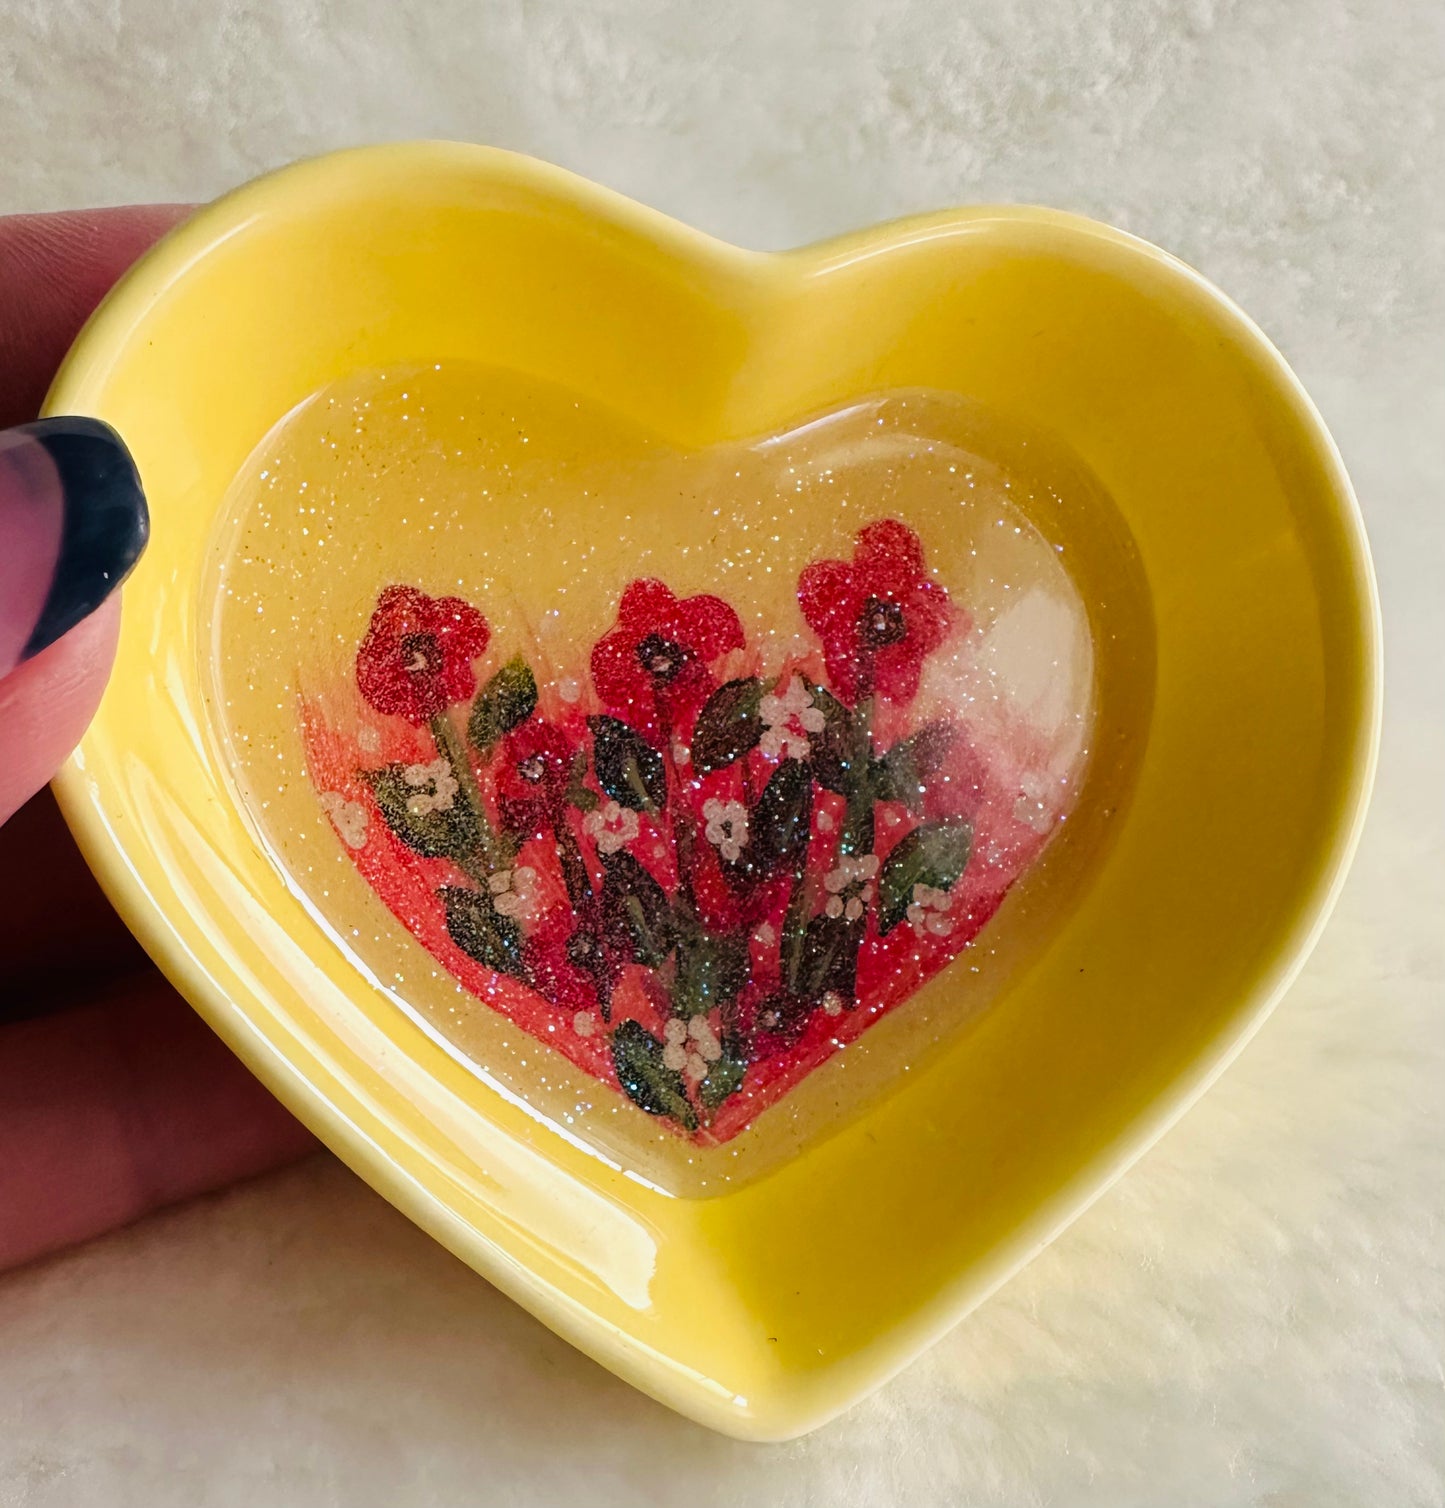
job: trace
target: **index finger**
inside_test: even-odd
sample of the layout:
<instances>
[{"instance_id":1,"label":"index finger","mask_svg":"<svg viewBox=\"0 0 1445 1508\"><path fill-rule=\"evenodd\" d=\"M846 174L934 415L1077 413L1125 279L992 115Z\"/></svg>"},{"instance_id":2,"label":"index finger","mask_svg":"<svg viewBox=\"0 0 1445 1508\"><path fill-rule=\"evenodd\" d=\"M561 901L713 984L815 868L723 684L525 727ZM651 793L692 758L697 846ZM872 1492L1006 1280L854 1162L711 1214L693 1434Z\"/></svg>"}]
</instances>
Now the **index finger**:
<instances>
[{"instance_id":1,"label":"index finger","mask_svg":"<svg viewBox=\"0 0 1445 1508\"><path fill-rule=\"evenodd\" d=\"M144 541L144 503L125 447L105 426L83 421L62 421L42 434L30 428L0 432L0 644L0 691L0 823L43 784L78 741L98 704L113 658L117 621L114 589ZM139 252L186 213L184 207L154 207L19 217L0 220L0 430L32 418L62 356L92 308Z\"/></svg>"},{"instance_id":2,"label":"index finger","mask_svg":"<svg viewBox=\"0 0 1445 1508\"><path fill-rule=\"evenodd\" d=\"M135 970L136 954L113 916L96 926L108 909L67 839L51 804L18 831L6 830L0 851L0 1014L7 1003L56 1005L68 992L85 994L86 1006L0 1027L0 1141L0 1269L110 1228L155 1206L293 1159L315 1144L152 970ZM187 213L178 206L0 219L0 428L32 420L60 360L94 305L135 257ZM117 603L115 595L0 681L0 743L10 747L0 766L0 813L45 779L82 730L101 693L114 643Z\"/></svg>"},{"instance_id":3,"label":"index finger","mask_svg":"<svg viewBox=\"0 0 1445 1508\"><path fill-rule=\"evenodd\" d=\"M125 270L162 235L187 216L189 205L153 205L0 218L0 430L35 418L54 373L90 312Z\"/></svg>"}]
</instances>

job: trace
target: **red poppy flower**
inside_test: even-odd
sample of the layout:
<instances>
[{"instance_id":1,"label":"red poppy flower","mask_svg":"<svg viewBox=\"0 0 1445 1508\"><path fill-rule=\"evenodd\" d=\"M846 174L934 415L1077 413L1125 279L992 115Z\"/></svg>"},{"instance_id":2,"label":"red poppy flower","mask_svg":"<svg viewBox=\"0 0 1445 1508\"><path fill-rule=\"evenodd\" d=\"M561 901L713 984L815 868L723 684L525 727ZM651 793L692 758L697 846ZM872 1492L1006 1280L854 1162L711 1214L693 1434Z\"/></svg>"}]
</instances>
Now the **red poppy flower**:
<instances>
[{"instance_id":1,"label":"red poppy flower","mask_svg":"<svg viewBox=\"0 0 1445 1508\"><path fill-rule=\"evenodd\" d=\"M419 727L452 705L472 698L477 686L471 663L485 651L491 632L485 618L464 600L455 597L433 598L412 587L393 585L382 591L357 657L357 683L363 697L380 713L400 716Z\"/></svg>"},{"instance_id":2,"label":"red poppy flower","mask_svg":"<svg viewBox=\"0 0 1445 1508\"><path fill-rule=\"evenodd\" d=\"M495 768L498 795L503 821L510 830L539 837L561 808L569 779L575 751L561 728L537 719L530 719L506 738Z\"/></svg>"},{"instance_id":3,"label":"red poppy flower","mask_svg":"<svg viewBox=\"0 0 1445 1508\"><path fill-rule=\"evenodd\" d=\"M807 566L799 580L798 598L806 620L822 640L832 689L849 704L875 693L891 701L907 701L917 693L923 659L942 643L954 619L947 591L926 574L921 542L913 531L897 520L882 520L859 531L852 561L822 560Z\"/></svg>"},{"instance_id":4,"label":"red poppy flower","mask_svg":"<svg viewBox=\"0 0 1445 1508\"><path fill-rule=\"evenodd\" d=\"M674 727L699 709L714 685L708 666L724 654L744 646L743 626L732 608L715 596L701 595L679 600L661 580L633 580L619 603L617 626L594 646L590 660L594 684L608 710L642 731L659 734L659 715Z\"/></svg>"}]
</instances>

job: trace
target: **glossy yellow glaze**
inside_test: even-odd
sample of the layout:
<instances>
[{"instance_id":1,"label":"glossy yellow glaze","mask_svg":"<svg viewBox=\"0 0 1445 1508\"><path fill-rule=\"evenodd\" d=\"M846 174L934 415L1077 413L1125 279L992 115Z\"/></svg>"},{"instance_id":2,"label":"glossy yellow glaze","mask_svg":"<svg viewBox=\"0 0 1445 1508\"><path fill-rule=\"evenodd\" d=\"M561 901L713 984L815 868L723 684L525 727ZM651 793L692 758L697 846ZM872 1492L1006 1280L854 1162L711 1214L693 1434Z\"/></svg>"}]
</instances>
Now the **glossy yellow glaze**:
<instances>
[{"instance_id":1,"label":"glossy yellow glaze","mask_svg":"<svg viewBox=\"0 0 1445 1508\"><path fill-rule=\"evenodd\" d=\"M1318 416L1275 350L1226 299L1165 253L1102 226L1045 210L985 208L946 213L777 257L735 250L545 165L472 146L421 144L368 149L298 165L206 208L136 267L86 328L54 386L47 410L103 415L131 442L153 503L155 542L127 590L119 664L99 716L58 786L66 814L108 892L157 960L233 1048L355 1169L458 1255L603 1364L683 1413L737 1436L780 1439L814 1427L884 1380L1047 1241L1176 1117L1255 1028L1308 952L1350 858L1369 789L1378 721L1378 618L1366 545L1346 475ZM709 1199L672 1198L613 1171L485 1084L364 982L255 843L219 768L197 652L198 599L212 521L231 481L260 438L296 403L356 369L450 359L480 361L562 384L684 447L759 434L869 391L922 387L957 392L1063 439L1101 479L1137 544L1154 614L1157 675L1138 784L1075 906L1046 947L978 1024L905 1074L897 1091L762 1179Z\"/></svg>"}]
</instances>

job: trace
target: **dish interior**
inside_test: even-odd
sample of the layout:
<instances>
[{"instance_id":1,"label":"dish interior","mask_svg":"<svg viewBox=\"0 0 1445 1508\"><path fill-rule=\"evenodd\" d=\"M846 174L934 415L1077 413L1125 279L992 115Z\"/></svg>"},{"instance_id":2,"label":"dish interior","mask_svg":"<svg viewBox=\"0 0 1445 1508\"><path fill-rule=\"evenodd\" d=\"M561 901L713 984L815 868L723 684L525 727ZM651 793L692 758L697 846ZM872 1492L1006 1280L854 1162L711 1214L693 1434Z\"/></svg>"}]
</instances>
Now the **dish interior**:
<instances>
[{"instance_id":1,"label":"dish interior","mask_svg":"<svg viewBox=\"0 0 1445 1508\"><path fill-rule=\"evenodd\" d=\"M1153 630L1137 558L1116 509L1076 456L953 395L916 390L870 396L760 438L683 449L560 386L470 362L431 362L348 375L295 408L255 448L221 508L197 641L220 753L244 811L289 884L363 976L480 1077L563 1135L648 1183L678 1193L713 1193L773 1165L924 1064L932 1041L963 1028L1048 935L1114 821L1145 732L1120 718L1118 686L1150 663ZM1083 833L1052 884L1048 855L1071 822ZM1087 778L1101 726L1111 753Z\"/></svg>"}]
</instances>

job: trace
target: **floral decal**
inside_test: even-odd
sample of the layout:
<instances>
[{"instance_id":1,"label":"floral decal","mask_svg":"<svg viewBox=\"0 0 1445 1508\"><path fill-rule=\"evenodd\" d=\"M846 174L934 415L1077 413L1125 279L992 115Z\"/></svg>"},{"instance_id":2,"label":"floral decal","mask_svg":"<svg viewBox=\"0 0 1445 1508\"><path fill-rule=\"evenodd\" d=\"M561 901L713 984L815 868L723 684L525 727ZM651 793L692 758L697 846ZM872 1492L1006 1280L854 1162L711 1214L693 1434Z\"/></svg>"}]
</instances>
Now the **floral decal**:
<instances>
[{"instance_id":1,"label":"floral decal","mask_svg":"<svg viewBox=\"0 0 1445 1508\"><path fill-rule=\"evenodd\" d=\"M927 575L920 541L914 532L895 520L884 520L861 530L851 563L826 559L808 566L799 584L799 600L808 623L821 638L833 689L850 706L875 693L890 701L908 701L917 693L923 660L944 641L952 619L948 593Z\"/></svg>"},{"instance_id":2,"label":"floral decal","mask_svg":"<svg viewBox=\"0 0 1445 1508\"><path fill-rule=\"evenodd\" d=\"M476 687L471 663L485 651L491 635L486 621L477 610L458 598L433 599L408 586L388 587L381 595L358 654L357 679L362 695L379 713L397 715L420 727L452 705L470 698Z\"/></svg>"},{"instance_id":3,"label":"floral decal","mask_svg":"<svg viewBox=\"0 0 1445 1508\"><path fill-rule=\"evenodd\" d=\"M759 713L764 727L758 746L764 754L776 758L808 759L812 751L811 736L823 733L827 727L826 716L807 689L800 676L794 675L783 692L765 695L759 701Z\"/></svg>"},{"instance_id":4,"label":"floral decal","mask_svg":"<svg viewBox=\"0 0 1445 1508\"><path fill-rule=\"evenodd\" d=\"M591 657L592 678L603 706L653 737L695 712L714 685L708 667L727 652L744 648L744 633L735 611L719 598L705 594L679 601L664 583L651 579L633 582L624 593L618 608L618 625L594 647Z\"/></svg>"},{"instance_id":5,"label":"floral decal","mask_svg":"<svg viewBox=\"0 0 1445 1508\"><path fill-rule=\"evenodd\" d=\"M928 571L920 539L902 523L887 519L860 530L851 561L818 560L801 573L797 602L818 643L769 668L747 646L739 615L718 596L677 597L661 580L634 580L621 595L615 623L589 652L590 689L573 673L541 689L525 656L483 664L492 639L488 621L468 602L395 585L382 592L356 656L355 687L370 714L354 735L329 727L313 707L305 709L309 766L321 806L347 853L404 926L466 987L681 1135L722 1142L884 1012L900 1003L971 941L1054 831L1066 798L1060 780L975 745L960 713L929 721L914 712L927 657L968 632L969 618Z\"/></svg>"},{"instance_id":6,"label":"floral decal","mask_svg":"<svg viewBox=\"0 0 1445 1508\"><path fill-rule=\"evenodd\" d=\"M506 737L494 769L499 804L504 825L519 833L538 837L554 829L565 807L575 752L564 730L538 719L531 719Z\"/></svg>"}]
</instances>

